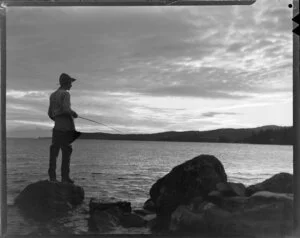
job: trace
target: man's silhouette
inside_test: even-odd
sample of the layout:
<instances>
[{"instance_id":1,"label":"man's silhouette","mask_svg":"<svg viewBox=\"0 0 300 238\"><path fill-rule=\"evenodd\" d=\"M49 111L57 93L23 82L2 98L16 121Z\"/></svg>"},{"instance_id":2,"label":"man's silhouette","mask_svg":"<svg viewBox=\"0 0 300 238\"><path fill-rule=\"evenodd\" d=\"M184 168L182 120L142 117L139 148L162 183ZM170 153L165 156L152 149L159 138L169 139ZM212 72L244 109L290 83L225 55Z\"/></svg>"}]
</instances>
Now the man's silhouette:
<instances>
[{"instance_id":1,"label":"man's silhouette","mask_svg":"<svg viewBox=\"0 0 300 238\"><path fill-rule=\"evenodd\" d=\"M69 177L70 169L70 161L72 150L71 143L80 136L81 133L75 130L74 118L78 117L77 113L71 109L70 97L70 93L68 92L71 88L73 83L76 79L70 77L68 74L62 73L59 78L60 87L54 92L50 96L50 103L48 112L48 116L55 122L55 125L52 132L52 143L50 147L50 157L48 173L50 181L57 182L56 175L56 163L60 148L62 152L61 176L62 182L71 183L75 182Z\"/></svg>"}]
</instances>

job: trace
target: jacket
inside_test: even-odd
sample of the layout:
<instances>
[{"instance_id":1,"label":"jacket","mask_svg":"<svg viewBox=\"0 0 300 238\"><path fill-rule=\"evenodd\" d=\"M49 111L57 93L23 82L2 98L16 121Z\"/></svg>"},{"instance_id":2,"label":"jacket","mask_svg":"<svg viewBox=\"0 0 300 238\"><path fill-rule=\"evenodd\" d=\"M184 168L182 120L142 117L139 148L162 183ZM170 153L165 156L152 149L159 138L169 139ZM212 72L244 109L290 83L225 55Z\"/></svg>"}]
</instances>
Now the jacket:
<instances>
[{"instance_id":1,"label":"jacket","mask_svg":"<svg viewBox=\"0 0 300 238\"><path fill-rule=\"evenodd\" d=\"M70 93L64 89L60 88L51 94L49 99L50 101L48 112L48 115L55 123L54 129L60 131L70 131L75 130L73 115L75 113L71 108L70 97Z\"/></svg>"}]
</instances>

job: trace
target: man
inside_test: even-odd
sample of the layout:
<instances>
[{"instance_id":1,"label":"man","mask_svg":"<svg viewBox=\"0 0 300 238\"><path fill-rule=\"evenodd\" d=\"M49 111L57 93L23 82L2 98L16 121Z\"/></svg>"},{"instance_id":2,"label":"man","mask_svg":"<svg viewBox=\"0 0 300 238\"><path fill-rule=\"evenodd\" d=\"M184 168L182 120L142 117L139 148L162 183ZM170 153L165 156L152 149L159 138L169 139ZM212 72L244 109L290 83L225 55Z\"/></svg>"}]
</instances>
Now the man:
<instances>
[{"instance_id":1,"label":"man","mask_svg":"<svg viewBox=\"0 0 300 238\"><path fill-rule=\"evenodd\" d=\"M54 92L50 96L50 103L48 111L48 115L55 123L52 133L52 143L50 147L50 157L48 173L50 180L54 182L58 182L56 178L56 163L60 148L62 152L61 176L62 182L69 183L74 183L74 181L70 178L69 174L70 170L70 161L72 150L71 143L80 136L81 132L76 132L74 122L74 118L78 117L77 113L71 109L70 96L68 91L72 88L72 83L77 79L71 78L67 73L62 73L59 78L60 87Z\"/></svg>"}]
</instances>

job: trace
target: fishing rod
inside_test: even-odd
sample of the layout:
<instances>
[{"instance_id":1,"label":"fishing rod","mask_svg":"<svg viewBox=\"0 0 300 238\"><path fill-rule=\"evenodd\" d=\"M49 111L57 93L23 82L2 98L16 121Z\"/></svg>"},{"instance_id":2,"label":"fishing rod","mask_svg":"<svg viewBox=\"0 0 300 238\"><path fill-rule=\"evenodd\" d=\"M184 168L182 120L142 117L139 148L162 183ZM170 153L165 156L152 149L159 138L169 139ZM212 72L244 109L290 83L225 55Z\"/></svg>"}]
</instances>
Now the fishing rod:
<instances>
[{"instance_id":1,"label":"fishing rod","mask_svg":"<svg viewBox=\"0 0 300 238\"><path fill-rule=\"evenodd\" d=\"M88 121L89 121L102 125L114 130L118 132L122 133L124 133L119 130L104 124L90 119L80 116L77 117Z\"/></svg>"}]
</instances>

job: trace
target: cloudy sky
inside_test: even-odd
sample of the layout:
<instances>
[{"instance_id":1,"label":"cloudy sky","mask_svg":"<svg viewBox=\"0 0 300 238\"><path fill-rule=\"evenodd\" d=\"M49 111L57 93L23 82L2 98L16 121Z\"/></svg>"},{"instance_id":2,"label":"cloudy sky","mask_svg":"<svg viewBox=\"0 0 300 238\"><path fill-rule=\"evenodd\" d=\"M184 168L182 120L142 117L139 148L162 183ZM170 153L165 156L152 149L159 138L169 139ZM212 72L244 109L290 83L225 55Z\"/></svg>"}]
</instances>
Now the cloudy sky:
<instances>
[{"instance_id":1,"label":"cloudy sky","mask_svg":"<svg viewBox=\"0 0 300 238\"><path fill-rule=\"evenodd\" d=\"M132 7L63 7L9 8L7 19L7 124L8 136L49 136L53 125L47 114L50 93L58 88L58 78L61 73L65 72L78 79L70 90L72 107L79 115L104 123L125 133L150 133L166 131L207 130L222 128L247 128L273 124L285 126L292 126L292 9L287 7L291 0L257 0L256 4L249 6ZM76 130L88 132L116 132L108 128L76 118Z\"/></svg>"}]
</instances>

